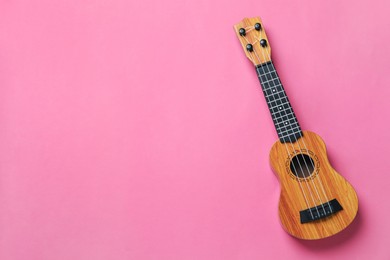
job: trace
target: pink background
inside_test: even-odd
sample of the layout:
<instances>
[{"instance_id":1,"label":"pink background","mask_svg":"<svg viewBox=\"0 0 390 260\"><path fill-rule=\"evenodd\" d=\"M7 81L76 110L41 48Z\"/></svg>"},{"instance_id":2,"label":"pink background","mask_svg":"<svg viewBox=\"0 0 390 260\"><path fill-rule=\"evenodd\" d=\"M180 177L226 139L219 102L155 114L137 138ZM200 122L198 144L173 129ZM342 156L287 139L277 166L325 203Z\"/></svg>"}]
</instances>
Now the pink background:
<instances>
[{"instance_id":1,"label":"pink background","mask_svg":"<svg viewBox=\"0 0 390 260\"><path fill-rule=\"evenodd\" d=\"M389 116L390 81L389 76L389 1L338 1L218 0L168 1L50 0L30 1L0 0L0 260L123 259L225 259L371 259L390 259L390 233ZM273 59L303 128L315 131L325 139L333 166L354 185L360 198L360 212L355 222L345 232L326 240L311 242L298 241L282 231L277 214L279 185L269 166L268 156L271 146L277 139L254 69L244 54L232 28L240 19L259 15L263 18L273 50Z\"/></svg>"}]
</instances>

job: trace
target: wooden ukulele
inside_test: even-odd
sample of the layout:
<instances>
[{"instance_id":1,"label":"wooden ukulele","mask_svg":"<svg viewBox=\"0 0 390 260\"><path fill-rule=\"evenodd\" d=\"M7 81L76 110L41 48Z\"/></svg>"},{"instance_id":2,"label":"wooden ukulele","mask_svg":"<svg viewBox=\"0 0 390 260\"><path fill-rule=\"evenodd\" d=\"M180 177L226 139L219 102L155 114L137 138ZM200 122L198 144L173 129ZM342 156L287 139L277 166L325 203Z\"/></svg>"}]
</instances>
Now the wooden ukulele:
<instances>
[{"instance_id":1,"label":"wooden ukulele","mask_svg":"<svg viewBox=\"0 0 390 260\"><path fill-rule=\"evenodd\" d=\"M273 64L271 57L271 49L262 23L260 18L245 18L233 27L248 58L254 65L279 138L272 148L270 154L270 165L280 181L281 189L279 204L279 215L283 228L294 237L311 240L324 238L336 234L348 226L356 216L358 208L358 201L356 193L351 185L333 169L328 160L324 142L317 134L307 131L302 131Z\"/></svg>"}]
</instances>

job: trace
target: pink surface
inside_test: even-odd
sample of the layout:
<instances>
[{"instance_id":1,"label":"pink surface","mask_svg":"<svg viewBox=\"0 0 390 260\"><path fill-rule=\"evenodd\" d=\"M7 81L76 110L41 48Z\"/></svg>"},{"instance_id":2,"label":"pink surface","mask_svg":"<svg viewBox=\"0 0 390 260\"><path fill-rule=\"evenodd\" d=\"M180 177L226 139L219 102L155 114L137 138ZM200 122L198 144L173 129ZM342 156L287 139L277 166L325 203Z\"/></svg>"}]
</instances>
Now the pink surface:
<instances>
[{"instance_id":1,"label":"pink surface","mask_svg":"<svg viewBox=\"0 0 390 260\"><path fill-rule=\"evenodd\" d=\"M390 193L389 176L389 57L389 1L372 1L248 1L203 0L197 1L91 1L11 1L1 0L0 5L0 260L81 259L203 259L343 259L390 259L389 234ZM360 212L354 224L343 233L323 241L303 242L290 237L280 227L277 212L279 185L268 164L268 152L277 138L253 67L245 57L232 28L242 17L262 16L272 45L274 61L303 128L317 132L327 143L331 162L355 187L360 198Z\"/></svg>"}]
</instances>

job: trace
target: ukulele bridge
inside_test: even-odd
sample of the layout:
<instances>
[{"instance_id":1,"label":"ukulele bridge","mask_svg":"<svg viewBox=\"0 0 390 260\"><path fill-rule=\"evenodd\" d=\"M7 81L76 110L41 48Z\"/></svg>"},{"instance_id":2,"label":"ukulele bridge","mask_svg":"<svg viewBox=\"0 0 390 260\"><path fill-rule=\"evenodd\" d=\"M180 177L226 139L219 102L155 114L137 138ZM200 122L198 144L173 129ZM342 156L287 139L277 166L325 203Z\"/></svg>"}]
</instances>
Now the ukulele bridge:
<instances>
[{"instance_id":1,"label":"ukulele bridge","mask_svg":"<svg viewBox=\"0 0 390 260\"><path fill-rule=\"evenodd\" d=\"M338 202L336 198L332 200L308 209L300 211L300 218L301 224L302 224L318 220L332 215L343 209L339 202Z\"/></svg>"}]
</instances>

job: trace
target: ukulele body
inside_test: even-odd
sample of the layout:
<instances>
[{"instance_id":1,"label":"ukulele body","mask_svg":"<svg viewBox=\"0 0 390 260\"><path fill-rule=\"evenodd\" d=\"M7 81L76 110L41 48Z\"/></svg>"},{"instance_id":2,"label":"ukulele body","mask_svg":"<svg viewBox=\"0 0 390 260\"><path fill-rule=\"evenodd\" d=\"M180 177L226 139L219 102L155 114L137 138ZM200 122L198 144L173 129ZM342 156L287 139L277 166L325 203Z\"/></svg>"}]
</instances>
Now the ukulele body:
<instances>
[{"instance_id":1,"label":"ukulele body","mask_svg":"<svg viewBox=\"0 0 390 260\"><path fill-rule=\"evenodd\" d=\"M279 214L282 226L288 233L295 237L302 239L311 240L323 238L331 236L346 228L353 220L357 214L358 206L358 201L356 193L352 186L340 175L333 169L328 160L326 151L326 147L322 139L314 133L307 131L303 131L303 136L293 143L282 143L278 140L273 146L270 153L270 165L280 181L281 191L279 203Z\"/></svg>"}]
</instances>

